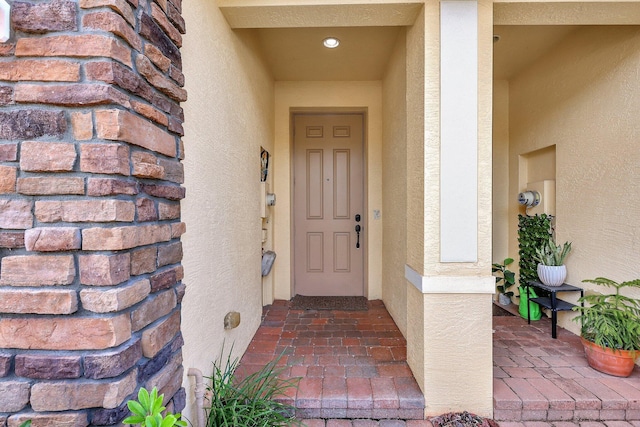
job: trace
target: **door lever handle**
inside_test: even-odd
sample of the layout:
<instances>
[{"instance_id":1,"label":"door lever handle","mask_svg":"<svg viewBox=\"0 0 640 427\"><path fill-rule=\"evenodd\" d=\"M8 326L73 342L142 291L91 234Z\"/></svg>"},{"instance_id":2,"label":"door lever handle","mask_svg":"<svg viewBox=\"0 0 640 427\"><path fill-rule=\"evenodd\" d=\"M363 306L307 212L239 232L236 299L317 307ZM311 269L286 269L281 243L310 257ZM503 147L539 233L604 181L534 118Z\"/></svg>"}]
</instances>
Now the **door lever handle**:
<instances>
[{"instance_id":1,"label":"door lever handle","mask_svg":"<svg viewBox=\"0 0 640 427\"><path fill-rule=\"evenodd\" d=\"M360 225L358 223L355 227L355 229L357 236L356 248L359 249L360 247L360 243L359 241L361 229L362 229Z\"/></svg>"}]
</instances>

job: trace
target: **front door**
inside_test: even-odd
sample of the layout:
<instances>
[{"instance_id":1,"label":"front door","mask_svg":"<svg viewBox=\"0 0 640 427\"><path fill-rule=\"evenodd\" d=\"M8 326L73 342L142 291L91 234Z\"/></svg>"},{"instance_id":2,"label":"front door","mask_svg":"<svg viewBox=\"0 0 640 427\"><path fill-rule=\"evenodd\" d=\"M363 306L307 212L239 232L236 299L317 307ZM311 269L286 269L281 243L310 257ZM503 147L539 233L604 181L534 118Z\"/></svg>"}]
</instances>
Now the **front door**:
<instances>
[{"instance_id":1,"label":"front door","mask_svg":"<svg viewBox=\"0 0 640 427\"><path fill-rule=\"evenodd\" d=\"M363 200L364 178L363 164L364 118L362 114L300 114L294 115L294 282L295 294L310 296L364 296L364 204Z\"/></svg>"}]
</instances>

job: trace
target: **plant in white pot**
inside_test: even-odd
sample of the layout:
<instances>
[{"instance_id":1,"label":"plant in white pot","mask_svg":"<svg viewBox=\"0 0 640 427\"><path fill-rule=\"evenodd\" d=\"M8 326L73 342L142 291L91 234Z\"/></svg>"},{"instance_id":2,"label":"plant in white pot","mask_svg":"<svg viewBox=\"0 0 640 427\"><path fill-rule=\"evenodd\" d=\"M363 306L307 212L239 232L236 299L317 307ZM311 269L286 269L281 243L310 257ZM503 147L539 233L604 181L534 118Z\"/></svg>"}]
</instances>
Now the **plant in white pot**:
<instances>
[{"instance_id":1,"label":"plant in white pot","mask_svg":"<svg viewBox=\"0 0 640 427\"><path fill-rule=\"evenodd\" d=\"M631 374L635 365L635 361L640 355L640 299L620 294L621 289L626 288L640 289L640 279L618 283L610 279L599 277L595 279L583 281L606 287L614 288L615 292L606 294L594 293L586 295L580 299L586 306L577 306L572 309L581 313L573 319L581 323L581 337L588 363L595 369L612 375L625 377Z\"/></svg>"},{"instance_id":2,"label":"plant in white pot","mask_svg":"<svg viewBox=\"0 0 640 427\"><path fill-rule=\"evenodd\" d=\"M511 298L515 293L508 289L515 284L515 273L507 269L507 266L515 261L511 258L505 258L502 264L498 263L492 263L492 273L498 273L501 275L496 275L496 285L499 295L499 303L502 305L509 305L511 302Z\"/></svg>"},{"instance_id":3,"label":"plant in white pot","mask_svg":"<svg viewBox=\"0 0 640 427\"><path fill-rule=\"evenodd\" d=\"M536 253L535 260L538 261L537 271L540 281L547 286L561 286L565 281L567 273L564 263L565 259L571 251L571 242L566 242L561 245L556 245L551 237L547 242L544 243L542 247L536 249Z\"/></svg>"}]
</instances>

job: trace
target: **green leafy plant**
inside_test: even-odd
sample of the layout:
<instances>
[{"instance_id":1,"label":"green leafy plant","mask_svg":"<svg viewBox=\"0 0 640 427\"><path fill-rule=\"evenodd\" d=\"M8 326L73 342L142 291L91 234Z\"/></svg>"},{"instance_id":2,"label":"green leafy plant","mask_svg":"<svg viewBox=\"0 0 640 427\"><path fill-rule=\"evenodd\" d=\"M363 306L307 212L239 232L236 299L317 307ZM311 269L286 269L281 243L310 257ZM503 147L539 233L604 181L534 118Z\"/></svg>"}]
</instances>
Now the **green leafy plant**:
<instances>
[{"instance_id":1,"label":"green leafy plant","mask_svg":"<svg viewBox=\"0 0 640 427\"><path fill-rule=\"evenodd\" d=\"M539 248L552 237L551 216L544 214L537 214L533 216L519 215L518 233L519 249L519 283L523 286L527 286L529 282L538 279L537 270L537 263L535 259L537 249Z\"/></svg>"},{"instance_id":2,"label":"green leafy plant","mask_svg":"<svg viewBox=\"0 0 640 427\"><path fill-rule=\"evenodd\" d=\"M284 398L286 389L297 386L299 378L294 378L283 380L277 377L283 369L277 367L280 357L269 363L258 371L242 378L236 375L239 359L231 359L230 353L223 362L223 355L215 362L212 377L207 377L212 383L206 388L210 405L206 410L206 427L230 427L241 426L245 427L302 426L301 422L294 418L295 408L278 400L279 396Z\"/></svg>"},{"instance_id":3,"label":"green leafy plant","mask_svg":"<svg viewBox=\"0 0 640 427\"><path fill-rule=\"evenodd\" d=\"M496 280L497 288L498 292L510 297L514 296L514 292L507 290L515 284L515 273L507 269L507 266L513 263L515 261L511 258L505 258L502 264L498 263L492 263L492 272L501 274L496 276Z\"/></svg>"},{"instance_id":4,"label":"green leafy plant","mask_svg":"<svg viewBox=\"0 0 640 427\"><path fill-rule=\"evenodd\" d=\"M620 294L622 288L640 288L640 279L619 283L607 278L599 277L595 279L584 280L582 281L616 289L614 293L604 294L596 293L583 296L579 301L589 304L585 307L577 306L572 309L581 313L573 319L582 323L581 330L582 337L602 347L624 350L640 350L640 300Z\"/></svg>"},{"instance_id":5,"label":"green leafy plant","mask_svg":"<svg viewBox=\"0 0 640 427\"><path fill-rule=\"evenodd\" d=\"M186 427L187 423L180 419L182 414L173 414L169 413L164 416L161 414L166 408L162 405L164 396L163 394L158 397L158 390L154 387L150 393L144 388L140 388L137 401L131 399L126 403L133 415L123 420L123 424L136 425L140 425L146 427L171 427L175 426L182 427Z\"/></svg>"},{"instance_id":6,"label":"green leafy plant","mask_svg":"<svg viewBox=\"0 0 640 427\"><path fill-rule=\"evenodd\" d=\"M21 424L20 423L20 427L31 427L32 423L32 420L28 420L26 421Z\"/></svg>"},{"instance_id":7,"label":"green leafy plant","mask_svg":"<svg viewBox=\"0 0 640 427\"><path fill-rule=\"evenodd\" d=\"M556 245L552 238L549 238L542 246L536 249L536 254L534 259L544 265L551 266L559 266L564 265L564 261L570 252L571 250L571 242L566 242L561 245Z\"/></svg>"}]
</instances>

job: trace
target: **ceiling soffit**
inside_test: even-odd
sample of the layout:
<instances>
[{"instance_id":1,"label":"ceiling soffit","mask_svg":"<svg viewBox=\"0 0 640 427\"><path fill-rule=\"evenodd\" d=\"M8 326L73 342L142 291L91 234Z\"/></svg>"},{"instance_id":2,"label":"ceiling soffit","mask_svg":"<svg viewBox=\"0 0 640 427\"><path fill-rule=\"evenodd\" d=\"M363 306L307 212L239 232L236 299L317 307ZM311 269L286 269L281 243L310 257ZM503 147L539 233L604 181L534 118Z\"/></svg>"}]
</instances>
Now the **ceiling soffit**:
<instances>
[{"instance_id":1,"label":"ceiling soffit","mask_svg":"<svg viewBox=\"0 0 640 427\"><path fill-rule=\"evenodd\" d=\"M219 7L230 26L235 29L244 28L292 28L311 27L404 26L413 25L425 1L412 0L379 2L372 0L344 4L325 2L305 1L299 3L285 0L278 4L261 0L223 0L219 2Z\"/></svg>"},{"instance_id":2,"label":"ceiling soffit","mask_svg":"<svg viewBox=\"0 0 640 427\"><path fill-rule=\"evenodd\" d=\"M494 25L640 25L640 2L633 1L613 2L604 1L600 2L516 2L501 0L495 0L493 5L494 11Z\"/></svg>"}]
</instances>

